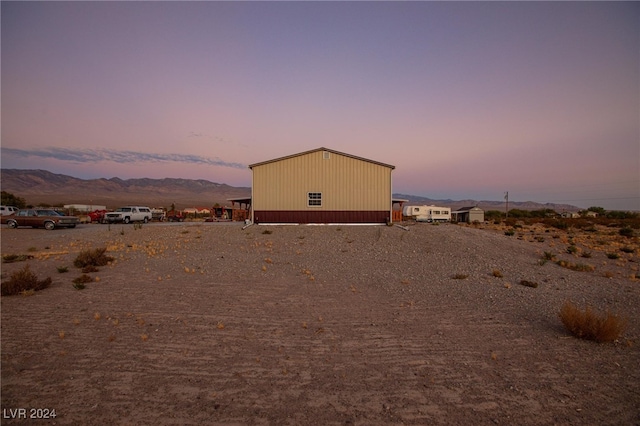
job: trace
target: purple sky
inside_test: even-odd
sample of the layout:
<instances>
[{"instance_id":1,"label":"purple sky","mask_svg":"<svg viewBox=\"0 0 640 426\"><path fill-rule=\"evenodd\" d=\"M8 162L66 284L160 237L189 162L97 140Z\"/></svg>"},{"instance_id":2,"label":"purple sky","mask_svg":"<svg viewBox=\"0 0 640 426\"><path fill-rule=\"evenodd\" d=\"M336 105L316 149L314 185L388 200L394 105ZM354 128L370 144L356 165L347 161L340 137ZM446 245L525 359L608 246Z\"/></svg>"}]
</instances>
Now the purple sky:
<instances>
[{"instance_id":1,"label":"purple sky","mask_svg":"<svg viewBox=\"0 0 640 426\"><path fill-rule=\"evenodd\" d=\"M239 2L1 2L2 168L39 168L83 178L173 177L203 179L238 186L250 186L251 174L246 165L323 146L394 165L394 192L438 198L500 200L508 190L512 201L565 202L582 207L601 206L610 209L640 209L640 3L634 2Z\"/></svg>"}]
</instances>

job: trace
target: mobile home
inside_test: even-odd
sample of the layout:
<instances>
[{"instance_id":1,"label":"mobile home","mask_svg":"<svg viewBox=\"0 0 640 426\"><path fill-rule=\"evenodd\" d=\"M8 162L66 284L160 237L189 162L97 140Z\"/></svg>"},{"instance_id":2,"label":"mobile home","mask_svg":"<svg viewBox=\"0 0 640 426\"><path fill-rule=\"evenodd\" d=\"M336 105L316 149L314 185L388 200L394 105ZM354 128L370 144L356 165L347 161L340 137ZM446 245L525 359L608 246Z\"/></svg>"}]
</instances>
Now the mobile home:
<instances>
[{"instance_id":1,"label":"mobile home","mask_svg":"<svg viewBox=\"0 0 640 426\"><path fill-rule=\"evenodd\" d=\"M451 220L451 209L448 207L442 207L431 205L422 205L420 206L412 205L410 206L404 206L403 211L403 216L413 218L417 221L432 222L447 222Z\"/></svg>"}]
</instances>

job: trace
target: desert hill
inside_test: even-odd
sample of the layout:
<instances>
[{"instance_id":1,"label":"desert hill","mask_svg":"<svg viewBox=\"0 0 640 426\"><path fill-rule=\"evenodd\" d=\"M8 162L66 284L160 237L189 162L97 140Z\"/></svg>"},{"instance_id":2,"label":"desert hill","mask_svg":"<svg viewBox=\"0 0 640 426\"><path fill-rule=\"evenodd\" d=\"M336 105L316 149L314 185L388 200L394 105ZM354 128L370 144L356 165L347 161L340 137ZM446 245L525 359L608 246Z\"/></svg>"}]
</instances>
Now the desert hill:
<instances>
[{"instance_id":1,"label":"desert hill","mask_svg":"<svg viewBox=\"0 0 640 426\"><path fill-rule=\"evenodd\" d=\"M148 205L154 207L168 207L173 203L179 208L198 206L209 207L217 203L221 205L229 205L228 198L250 197L251 191L249 187L235 187L210 181L173 178L155 179L126 179L112 178L90 179L86 180L42 170L1 169L1 189L23 198L30 204L36 205L40 203L54 204L85 204L106 205L109 209L128 204L139 205Z\"/></svg>"},{"instance_id":2,"label":"desert hill","mask_svg":"<svg viewBox=\"0 0 640 426\"><path fill-rule=\"evenodd\" d=\"M438 200L406 194L393 194L394 198L411 200L406 204L433 205L452 208L452 211L464 207L477 206L486 211L491 210L505 211L505 201L477 200L453 200L449 199L443 200ZM567 204L549 203L542 203L531 201L519 202L509 201L509 209L532 210L547 209L551 209L559 213L566 211L576 212L583 209L576 206Z\"/></svg>"},{"instance_id":3,"label":"desert hill","mask_svg":"<svg viewBox=\"0 0 640 426\"><path fill-rule=\"evenodd\" d=\"M30 204L35 205L42 203L53 204L86 204L105 205L109 208L130 204L157 207L168 207L173 203L179 208L198 206L208 207L215 204L230 205L228 198L251 197L251 187L235 187L206 180L198 180L175 178L153 179L147 178L123 180L119 178L81 179L66 175L53 173L45 170L0 169L1 189L23 198ZM486 210L504 210L505 206L504 201L450 200L437 200L418 196L393 193L394 198L407 199L413 204L422 204L450 207L454 210L461 207L477 205ZM526 202L510 202L508 207L526 210L549 208L558 212L580 210L576 206L561 204Z\"/></svg>"}]
</instances>

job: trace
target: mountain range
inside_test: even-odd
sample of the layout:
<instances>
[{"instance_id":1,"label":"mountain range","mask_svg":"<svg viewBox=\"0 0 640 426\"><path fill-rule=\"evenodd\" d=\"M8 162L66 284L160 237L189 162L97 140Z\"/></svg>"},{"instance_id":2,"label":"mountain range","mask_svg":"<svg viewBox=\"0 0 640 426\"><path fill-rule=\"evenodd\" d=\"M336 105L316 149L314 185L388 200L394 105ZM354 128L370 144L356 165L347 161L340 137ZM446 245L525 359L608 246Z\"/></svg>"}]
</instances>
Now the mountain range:
<instances>
[{"instance_id":1,"label":"mountain range","mask_svg":"<svg viewBox=\"0 0 640 426\"><path fill-rule=\"evenodd\" d=\"M84 204L103 205L112 210L122 205L147 205L151 207L168 207L175 203L177 208L198 207L209 207L215 205L230 205L229 198L251 197L251 187L235 187L206 180L198 180L175 178L152 179L148 178L132 179L122 179L118 178L82 179L62 174L41 170L0 169L0 186L2 190L25 199L28 204L37 205L42 203L54 205L65 204ZM393 199L406 199L410 204L427 205L436 205L455 209L467 206L477 206L485 210L505 210L505 201L471 200L437 200L419 196L395 193ZM567 211L579 211L578 207L566 204L529 202L509 202L509 208L516 208L524 210L552 209L558 212Z\"/></svg>"}]
</instances>

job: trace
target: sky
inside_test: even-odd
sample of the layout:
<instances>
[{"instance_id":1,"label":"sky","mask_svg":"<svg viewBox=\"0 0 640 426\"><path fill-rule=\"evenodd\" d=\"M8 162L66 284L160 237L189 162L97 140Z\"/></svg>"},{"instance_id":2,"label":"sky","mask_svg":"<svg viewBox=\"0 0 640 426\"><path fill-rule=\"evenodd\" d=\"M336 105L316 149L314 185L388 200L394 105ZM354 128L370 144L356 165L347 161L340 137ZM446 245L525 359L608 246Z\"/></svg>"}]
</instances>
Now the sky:
<instances>
[{"instance_id":1,"label":"sky","mask_svg":"<svg viewBox=\"0 0 640 426\"><path fill-rule=\"evenodd\" d=\"M1 168L42 169L82 178L174 178L203 179L235 186L251 186L251 172L247 165L323 147L393 165L393 192L442 199L502 200L508 191L510 201L566 203L581 207L599 206L612 210L640 210L640 2L5 2L1 7Z\"/></svg>"}]
</instances>

